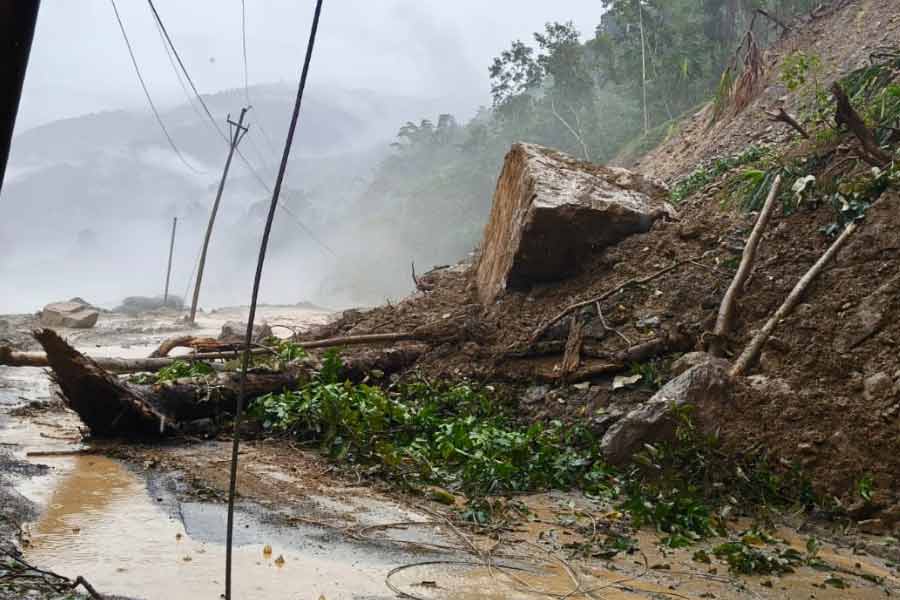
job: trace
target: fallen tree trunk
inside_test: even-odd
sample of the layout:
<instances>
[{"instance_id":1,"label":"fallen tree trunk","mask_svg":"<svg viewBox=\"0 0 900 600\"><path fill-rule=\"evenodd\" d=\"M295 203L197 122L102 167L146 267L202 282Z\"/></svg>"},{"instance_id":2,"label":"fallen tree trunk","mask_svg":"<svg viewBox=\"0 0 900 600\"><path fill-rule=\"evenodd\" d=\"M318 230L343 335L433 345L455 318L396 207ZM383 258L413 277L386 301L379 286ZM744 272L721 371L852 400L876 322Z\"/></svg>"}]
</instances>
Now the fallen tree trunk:
<instances>
[{"instance_id":1,"label":"fallen tree trunk","mask_svg":"<svg viewBox=\"0 0 900 600\"><path fill-rule=\"evenodd\" d=\"M121 380L103 369L96 361L76 351L52 330L44 329L34 334L46 352L46 359L53 372L52 377L61 388L66 405L79 415L95 437L127 436L158 437L178 432L198 419L215 419L233 412L239 391L239 374L235 372L218 373L207 378L192 378L150 385L134 384ZM388 375L406 368L422 355L425 346L409 346L365 353L346 359L341 376L354 381L360 381L376 370ZM267 394L300 387L309 380L310 371L303 367L297 367L281 372L249 372L246 381L246 398L251 399Z\"/></svg>"},{"instance_id":2,"label":"fallen tree trunk","mask_svg":"<svg viewBox=\"0 0 900 600\"><path fill-rule=\"evenodd\" d=\"M76 351L51 329L35 331L35 337L45 350L47 359L53 370L53 379L60 386L66 405L78 414L94 435L107 436L117 433L131 433L157 436L172 432L174 424L171 419L150 402L145 390L121 382L115 377L102 369L96 362Z\"/></svg>"},{"instance_id":3,"label":"fallen tree trunk","mask_svg":"<svg viewBox=\"0 0 900 600\"><path fill-rule=\"evenodd\" d=\"M765 344L780 321L789 315L799 303L804 293L811 283L821 272L858 228L857 223L851 223L845 229L818 260L797 283L784 302L751 341L736 361L730 372L731 376L741 376L746 375L758 359Z\"/></svg>"},{"instance_id":4,"label":"fallen tree trunk","mask_svg":"<svg viewBox=\"0 0 900 600\"><path fill-rule=\"evenodd\" d=\"M241 351L237 349L226 351L195 353L172 357L158 355L163 349L167 353L176 347L180 340L188 340L188 336L165 341L149 358L88 357L97 365L107 371L114 373L154 372L166 367L177 361L208 361L238 359ZM373 334L332 338L297 343L305 349L326 348L405 341L424 341L428 336L411 333L391 333L387 334ZM51 367L46 353L15 351L8 347L0 347L0 366L25 367ZM250 354L272 354L273 350L266 348L253 348ZM215 370L222 370L222 365L210 363Z\"/></svg>"},{"instance_id":5,"label":"fallen tree trunk","mask_svg":"<svg viewBox=\"0 0 900 600\"><path fill-rule=\"evenodd\" d=\"M571 372L567 373L560 369L553 372L539 372L535 374L539 380L552 383L558 383L562 381L573 384L624 371L634 363L642 362L667 353L688 351L694 347L695 341L691 336L687 335L679 329L675 329L661 336L633 346L619 352L610 353L592 352L593 355L597 356L601 359L585 362L578 368Z\"/></svg>"},{"instance_id":6,"label":"fallen tree trunk","mask_svg":"<svg viewBox=\"0 0 900 600\"><path fill-rule=\"evenodd\" d=\"M240 356L234 352L219 352L206 354L194 354L177 357L143 358L86 357L104 370L113 373L155 372L170 365L178 360L191 361L207 361L233 358ZM0 366L25 367L52 367L51 362L46 353L36 352L20 352L14 351L7 347L0 347ZM210 365L216 369L221 369L222 365L213 364Z\"/></svg>"},{"instance_id":7,"label":"fallen tree trunk","mask_svg":"<svg viewBox=\"0 0 900 600\"><path fill-rule=\"evenodd\" d=\"M424 341L427 336L416 333L394 333L370 334L330 338L308 341L294 341L297 345L305 349L314 349L395 342L402 341ZM167 357L170 352L176 348L190 348L201 351L191 356L211 355L218 353L228 355L239 356L242 345L220 342L206 338L196 338L192 336L181 336L164 340L157 349L151 354L151 358L162 357ZM258 345L252 349L252 353L274 353L271 349Z\"/></svg>"}]
</instances>

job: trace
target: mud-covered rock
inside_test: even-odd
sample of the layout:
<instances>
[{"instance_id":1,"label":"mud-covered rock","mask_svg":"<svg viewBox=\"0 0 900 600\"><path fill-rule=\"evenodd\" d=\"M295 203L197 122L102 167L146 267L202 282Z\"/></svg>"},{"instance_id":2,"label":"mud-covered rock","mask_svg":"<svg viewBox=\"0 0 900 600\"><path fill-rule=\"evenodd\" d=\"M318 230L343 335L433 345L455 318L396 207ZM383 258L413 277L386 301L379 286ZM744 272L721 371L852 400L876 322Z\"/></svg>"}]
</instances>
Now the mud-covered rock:
<instances>
[{"instance_id":1,"label":"mud-covered rock","mask_svg":"<svg viewBox=\"0 0 900 600\"><path fill-rule=\"evenodd\" d=\"M247 326L247 322L229 321L223 325L218 339L223 342L236 343L240 343L244 341L246 334ZM272 336L272 330L267 322L263 321L258 323L254 323L253 329L252 340L255 343L259 343L267 338Z\"/></svg>"},{"instance_id":2,"label":"mud-covered rock","mask_svg":"<svg viewBox=\"0 0 900 600\"><path fill-rule=\"evenodd\" d=\"M495 191L490 219L486 228L476 269L476 281L479 298L483 304L490 304L506 289L526 289L536 283L558 280L573 274L592 249L612 245L633 234L648 231L659 217L675 215L675 211L666 201L668 194L663 184L624 169L606 167L580 161L562 153L532 144L518 143L508 153Z\"/></svg>"},{"instance_id":3,"label":"mud-covered rock","mask_svg":"<svg viewBox=\"0 0 900 600\"><path fill-rule=\"evenodd\" d=\"M728 362L720 359L713 359L705 363L694 366L664 386L649 400L631 411L612 425L603 436L600 446L602 453L612 465L625 465L645 444L673 440L676 428L676 420L672 418L673 409L689 405L697 408L699 412L703 412L703 407L715 403L727 402L732 392L732 383L728 373Z\"/></svg>"},{"instance_id":4,"label":"mud-covered rock","mask_svg":"<svg viewBox=\"0 0 900 600\"><path fill-rule=\"evenodd\" d=\"M677 377L690 369L699 365L707 364L718 359L706 352L695 351L689 352L680 357L672 363L671 370L671 374Z\"/></svg>"},{"instance_id":5,"label":"mud-covered rock","mask_svg":"<svg viewBox=\"0 0 900 600\"><path fill-rule=\"evenodd\" d=\"M864 387L864 396L866 400L873 401L881 400L892 394L894 386L894 380L886 373L882 372L878 372L866 378L863 383Z\"/></svg>"},{"instance_id":6,"label":"mud-covered rock","mask_svg":"<svg viewBox=\"0 0 900 600\"><path fill-rule=\"evenodd\" d=\"M76 302L71 301L51 303L45 306L40 313L39 320L42 326L53 328L61 327L82 329L91 328L97 323L99 316L99 310L83 302Z\"/></svg>"}]
</instances>

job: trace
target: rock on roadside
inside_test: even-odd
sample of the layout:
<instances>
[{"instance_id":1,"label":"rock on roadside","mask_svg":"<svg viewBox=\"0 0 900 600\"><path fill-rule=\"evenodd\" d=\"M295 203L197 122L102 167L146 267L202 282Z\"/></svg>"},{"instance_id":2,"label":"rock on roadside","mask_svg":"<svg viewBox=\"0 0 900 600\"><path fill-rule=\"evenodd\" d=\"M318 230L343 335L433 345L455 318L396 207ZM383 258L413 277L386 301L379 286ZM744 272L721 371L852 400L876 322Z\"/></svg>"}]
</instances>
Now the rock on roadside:
<instances>
[{"instance_id":1,"label":"rock on roadside","mask_svg":"<svg viewBox=\"0 0 900 600\"><path fill-rule=\"evenodd\" d=\"M690 368L664 386L649 400L628 413L609 428L601 440L600 449L607 460L614 465L623 465L629 462L633 454L640 451L646 443L655 443L674 439L677 423L671 416L674 408L690 405L698 408L700 412L711 403L723 403L728 401L733 388L728 371L729 363L721 359L713 359Z\"/></svg>"},{"instance_id":2,"label":"rock on roadside","mask_svg":"<svg viewBox=\"0 0 900 600\"><path fill-rule=\"evenodd\" d=\"M84 329L91 328L97 323L99 316L99 310L78 299L73 299L74 301L52 303L45 306L40 313L39 320L42 326L50 328L59 328L57 327Z\"/></svg>"},{"instance_id":3,"label":"rock on roadside","mask_svg":"<svg viewBox=\"0 0 900 600\"><path fill-rule=\"evenodd\" d=\"M496 187L490 219L486 228L476 269L476 280L479 298L483 304L490 304L507 289L526 289L535 283L562 279L575 273L583 257L594 249L615 244L633 234L648 231L659 217L675 217L675 210L667 202L668 192L663 184L624 169L607 167L584 162L554 150L532 144L516 143L508 153Z\"/></svg>"}]
</instances>

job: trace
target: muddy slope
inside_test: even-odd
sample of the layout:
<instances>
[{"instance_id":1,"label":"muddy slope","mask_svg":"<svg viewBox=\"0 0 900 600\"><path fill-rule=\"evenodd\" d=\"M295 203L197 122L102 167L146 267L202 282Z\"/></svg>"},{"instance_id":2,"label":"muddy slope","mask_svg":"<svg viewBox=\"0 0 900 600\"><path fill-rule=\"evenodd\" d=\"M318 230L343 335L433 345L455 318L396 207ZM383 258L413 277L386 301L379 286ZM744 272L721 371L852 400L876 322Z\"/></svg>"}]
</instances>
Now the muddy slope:
<instances>
[{"instance_id":1,"label":"muddy slope","mask_svg":"<svg viewBox=\"0 0 900 600\"><path fill-rule=\"evenodd\" d=\"M889 531L900 522L898 487L900 458L900 357L893 349L900 338L900 304L896 301L900 269L900 194L890 187L868 211L861 229L808 291L799 310L779 325L749 383L740 387L738 408L719 411L712 425L736 453L766 451L782 461L799 464L811 477L819 492L837 497L852 508L860 481L872 481L876 490L874 505L883 509L880 526ZM679 220L659 221L652 230L584 258L576 276L557 284L540 284L525 292L510 292L486 308L478 302L469 264L439 269L423 277L422 291L400 302L366 311L348 311L340 319L313 333L313 337L421 330L435 340L413 368L437 376L511 382L521 391L552 376L560 364L569 326L565 319L545 333L541 351L531 343L536 330L570 304L586 300L673 265L677 267L645 285L630 286L600 303L607 327L594 327L592 344L606 354L675 333L700 350L705 332L711 331L721 299L732 278L756 215L744 211L722 194L721 181L713 181L679 206ZM708 113L689 118L677 134L643 160L641 169L675 184L680 176L697 168L704 160L743 151L750 142L768 142L775 152L791 152L791 160L817 151L796 142L796 134L759 116L761 109L782 98L789 109L799 111L806 100L779 84L779 61L795 50L821 54L826 85L866 63L877 46L900 46L900 21L894 0L858 0L831 14L797 26L767 57L767 81L758 99L746 110L709 128ZM727 348L732 357L741 350L833 240L822 232L835 222L835 211L827 205L811 203L792 211L777 210L764 236ZM611 391L611 375L592 378L588 389L557 384L533 388L523 396L522 413L532 418L594 419L598 409L644 401L652 392L646 389ZM831 169L855 142L847 135L834 141L815 175ZM641 365L664 382L677 353L668 353Z\"/></svg>"}]
</instances>

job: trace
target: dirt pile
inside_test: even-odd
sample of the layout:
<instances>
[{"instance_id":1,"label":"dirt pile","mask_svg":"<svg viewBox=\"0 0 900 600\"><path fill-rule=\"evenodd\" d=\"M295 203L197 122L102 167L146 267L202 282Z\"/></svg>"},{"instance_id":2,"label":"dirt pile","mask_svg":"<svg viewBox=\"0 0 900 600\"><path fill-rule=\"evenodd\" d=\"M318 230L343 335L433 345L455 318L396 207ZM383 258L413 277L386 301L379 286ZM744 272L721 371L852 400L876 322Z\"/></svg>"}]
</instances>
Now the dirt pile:
<instances>
[{"instance_id":1,"label":"dirt pile","mask_svg":"<svg viewBox=\"0 0 900 600\"><path fill-rule=\"evenodd\" d=\"M710 126L708 111L686 120L679 132L641 162L645 172L665 178L677 189L679 178L714 157L746 150L747 144L765 142L771 148L747 161L770 182L768 174L780 169L794 174L782 194L785 210L777 210L763 236L755 264L737 308L734 330L725 342L726 357L734 358L787 297L796 283L831 244L835 230L866 213L858 232L809 289L798 309L778 325L752 375L736 383L734 402L715 408L704 419L736 454L766 452L786 463L795 463L811 476L817 490L840 498L847 507L859 502L861 488L875 487L872 505L884 510L880 527L896 526L900 459L900 359L894 349L900 337L900 303L896 298L900 260L900 195L893 179L884 179L854 153L855 138L825 123L811 141L759 115L776 102L798 114L807 112L809 97L778 82L782 62L797 51L822 54L821 90L865 64L878 45L900 45L900 19L891 0L850 2L836 12L797 26L766 56L766 78L760 96L738 115ZM684 194L677 219L658 219L650 230L588 254L572 277L557 283L534 282L529 289L509 290L486 308L479 301L472 263L437 269L419 278L419 292L399 302L366 311L348 311L311 337L420 331L429 347L410 368L434 376L512 383L520 392L523 415L588 421L602 433L623 414L649 399L658 387L673 377L672 363L684 352L704 347L756 216L730 199L747 188L728 184L728 177L745 176L738 161L728 161L723 169ZM817 179L815 199L798 203L793 184L806 173ZM888 86L899 77L889 66L879 85ZM855 201L863 208L851 216L845 208Z\"/></svg>"}]
</instances>

